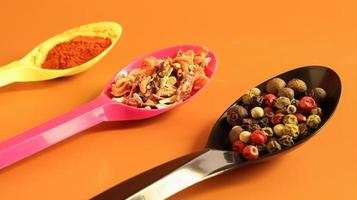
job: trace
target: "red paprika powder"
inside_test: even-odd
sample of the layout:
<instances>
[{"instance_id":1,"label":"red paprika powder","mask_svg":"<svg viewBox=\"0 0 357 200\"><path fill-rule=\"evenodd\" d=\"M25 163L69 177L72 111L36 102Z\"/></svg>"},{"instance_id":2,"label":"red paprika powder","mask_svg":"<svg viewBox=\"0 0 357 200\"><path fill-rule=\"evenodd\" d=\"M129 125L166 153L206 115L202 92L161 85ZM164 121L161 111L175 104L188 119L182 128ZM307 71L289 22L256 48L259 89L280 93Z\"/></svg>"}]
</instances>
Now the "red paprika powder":
<instances>
[{"instance_id":1,"label":"red paprika powder","mask_svg":"<svg viewBox=\"0 0 357 200\"><path fill-rule=\"evenodd\" d=\"M64 42L58 44L49 51L45 60L42 64L42 68L49 69L65 69L77 66L82 64L90 60L98 55L111 45L112 41L109 38L85 36L78 36L68 41Z\"/></svg>"}]
</instances>

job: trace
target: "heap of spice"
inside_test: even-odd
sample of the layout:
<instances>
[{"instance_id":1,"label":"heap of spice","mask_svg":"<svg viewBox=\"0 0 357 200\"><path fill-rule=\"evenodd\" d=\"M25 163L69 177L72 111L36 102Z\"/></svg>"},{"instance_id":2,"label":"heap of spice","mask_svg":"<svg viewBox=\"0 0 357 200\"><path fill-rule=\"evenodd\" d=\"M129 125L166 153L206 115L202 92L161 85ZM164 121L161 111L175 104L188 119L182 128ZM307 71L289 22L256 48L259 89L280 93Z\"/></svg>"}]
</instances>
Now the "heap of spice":
<instances>
[{"instance_id":1,"label":"heap of spice","mask_svg":"<svg viewBox=\"0 0 357 200\"><path fill-rule=\"evenodd\" d=\"M92 59L101 53L111 45L112 43L111 39L107 38L100 37L94 36L93 37L89 36L79 36L67 41L58 44L51 49L48 53L43 63L42 64L42 68L47 69L65 69L77 66L82 64Z\"/></svg>"},{"instance_id":2,"label":"heap of spice","mask_svg":"<svg viewBox=\"0 0 357 200\"><path fill-rule=\"evenodd\" d=\"M172 105L175 103L183 101L189 97L195 92L202 88L207 83L208 79L205 73L205 70L212 58L207 57L208 52L204 50L200 52L195 52L192 50L183 51L179 50L174 58L168 57L161 59L150 57L146 58L139 67L133 70L127 75L123 74L116 78L116 79L112 85L111 92L115 101L140 108L150 109L155 108L164 108Z\"/></svg>"},{"instance_id":3,"label":"heap of spice","mask_svg":"<svg viewBox=\"0 0 357 200\"><path fill-rule=\"evenodd\" d=\"M307 85L303 80L295 78L287 82L280 78L273 78L267 84L264 92L257 88L253 88L241 97L237 104L228 109L226 119L232 128L228 135L234 151L247 160L251 160L257 158L262 155L275 152L293 146L298 140L307 136L321 124L322 110L317 103L322 104L327 95L324 89L320 88L314 88L309 91Z\"/></svg>"}]
</instances>

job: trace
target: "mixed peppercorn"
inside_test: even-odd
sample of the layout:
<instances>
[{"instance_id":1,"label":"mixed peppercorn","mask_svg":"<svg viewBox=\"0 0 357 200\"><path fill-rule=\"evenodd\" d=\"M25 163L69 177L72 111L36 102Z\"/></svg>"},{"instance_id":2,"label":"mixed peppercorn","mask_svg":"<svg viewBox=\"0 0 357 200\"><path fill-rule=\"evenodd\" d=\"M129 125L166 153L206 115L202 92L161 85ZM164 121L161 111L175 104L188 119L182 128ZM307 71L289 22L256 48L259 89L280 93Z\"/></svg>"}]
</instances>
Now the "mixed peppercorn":
<instances>
[{"instance_id":1,"label":"mixed peppercorn","mask_svg":"<svg viewBox=\"0 0 357 200\"><path fill-rule=\"evenodd\" d=\"M282 78L273 78L266 84L265 93L258 88L254 88L250 90L239 99L238 103L229 108L227 112L226 120L233 127L229 133L229 139L232 145L232 149L237 152L244 158L248 160L252 160L264 154L280 151L281 149L293 146L296 141L310 134L313 130L318 128L321 122L322 110L319 106L323 102L326 97L326 93L324 89L320 88L314 88L309 91L307 85L303 80L295 78L290 80L286 83Z\"/></svg>"}]
</instances>

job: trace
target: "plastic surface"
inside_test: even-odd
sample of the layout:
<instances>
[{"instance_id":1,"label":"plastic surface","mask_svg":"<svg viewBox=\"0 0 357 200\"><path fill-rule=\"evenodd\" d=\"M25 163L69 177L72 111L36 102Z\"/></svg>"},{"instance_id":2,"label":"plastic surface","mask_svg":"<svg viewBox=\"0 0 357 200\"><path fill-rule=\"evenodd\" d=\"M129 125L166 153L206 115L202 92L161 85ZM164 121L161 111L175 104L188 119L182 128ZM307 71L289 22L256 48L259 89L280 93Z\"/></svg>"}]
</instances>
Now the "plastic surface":
<instances>
[{"instance_id":1,"label":"plastic surface","mask_svg":"<svg viewBox=\"0 0 357 200\"><path fill-rule=\"evenodd\" d=\"M119 24L112 22L99 22L78 27L57 35L34 48L32 51L19 61L15 61L7 65L0 68L0 87L15 82L20 82L37 81L53 79L58 77L75 75L88 69L94 65L108 53L116 43L121 35L122 29ZM53 70L41 68L41 63L45 60L48 51L52 49L57 44L71 39L79 35L84 36L96 36L107 37L112 40L112 44L100 54L87 62L75 67L61 70Z\"/></svg>"},{"instance_id":2,"label":"plastic surface","mask_svg":"<svg viewBox=\"0 0 357 200\"><path fill-rule=\"evenodd\" d=\"M186 188L206 179L240 167L255 164L258 162L265 161L294 149L314 136L321 128L332 116L338 104L341 94L341 82L339 77L334 71L329 68L320 66L309 66L295 69L276 76L288 81L293 78L301 78L311 87L324 87L328 95L321 106L324 112L323 123L308 136L298 140L292 147L286 147L280 151L266 154L254 160L245 161L239 157L236 153L231 150L231 145L227 139L227 134L230 130L232 126L227 123L226 116L227 109L218 120L212 130L208 143L207 148L198 154L194 154L168 162L116 185L94 197L93 200L101 200L128 199L132 200L145 199L149 200L160 199L165 199ZM264 90L266 84L269 80L266 81L256 86L262 90Z\"/></svg>"}]
</instances>

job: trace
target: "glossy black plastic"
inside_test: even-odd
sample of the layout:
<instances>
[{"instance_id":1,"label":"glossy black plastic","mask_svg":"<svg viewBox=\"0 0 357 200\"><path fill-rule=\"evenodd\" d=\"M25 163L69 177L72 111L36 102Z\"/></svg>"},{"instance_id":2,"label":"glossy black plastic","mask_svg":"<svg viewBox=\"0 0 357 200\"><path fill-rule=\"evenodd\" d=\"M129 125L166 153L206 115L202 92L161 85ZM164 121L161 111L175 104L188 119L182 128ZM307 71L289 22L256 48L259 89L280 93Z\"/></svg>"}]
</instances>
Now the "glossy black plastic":
<instances>
[{"instance_id":1,"label":"glossy black plastic","mask_svg":"<svg viewBox=\"0 0 357 200\"><path fill-rule=\"evenodd\" d=\"M283 79L283 80L288 81L293 78L298 78L306 82L307 86L310 88L320 87L326 90L327 96L323 103L319 106L322 108L324 114L322 118L322 122L319 127L310 135L299 141L293 146L289 148L286 148L281 151L270 154L265 155L260 157L259 160L266 158L268 156L272 156L278 154L295 147L309 139L317 133L328 120L332 115L336 108L340 98L341 94L342 86L341 81L337 73L329 68L321 66L307 66L305 67L297 68L292 70L276 76ZM228 134L232 126L227 123L226 118L226 113L229 107L221 116L216 123L213 128L206 147L210 149L227 150L231 150L231 145L228 139ZM256 87L264 91L266 85L269 80L268 80L256 86ZM231 106L235 105L239 100L238 98Z\"/></svg>"}]
</instances>

